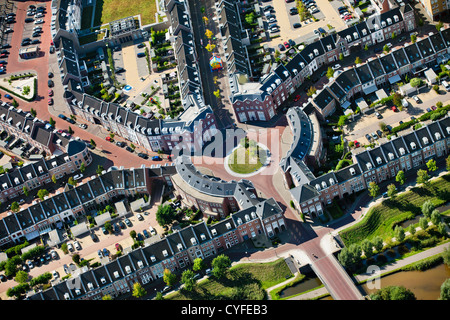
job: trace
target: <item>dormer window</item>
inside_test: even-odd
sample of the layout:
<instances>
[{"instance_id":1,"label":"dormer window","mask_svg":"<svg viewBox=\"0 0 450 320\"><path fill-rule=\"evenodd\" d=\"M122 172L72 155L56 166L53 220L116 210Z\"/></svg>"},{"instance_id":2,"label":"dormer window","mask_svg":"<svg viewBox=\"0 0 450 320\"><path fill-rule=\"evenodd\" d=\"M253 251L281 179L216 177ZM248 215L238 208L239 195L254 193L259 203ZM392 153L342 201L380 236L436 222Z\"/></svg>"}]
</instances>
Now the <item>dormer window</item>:
<instances>
[{"instance_id":1,"label":"dormer window","mask_svg":"<svg viewBox=\"0 0 450 320\"><path fill-rule=\"evenodd\" d=\"M404 148L400 148L399 151L401 155L405 155L405 149Z\"/></svg>"},{"instance_id":2,"label":"dormer window","mask_svg":"<svg viewBox=\"0 0 450 320\"><path fill-rule=\"evenodd\" d=\"M366 166L368 170L371 170L372 168L372 164L371 163L367 163Z\"/></svg>"},{"instance_id":3,"label":"dormer window","mask_svg":"<svg viewBox=\"0 0 450 320\"><path fill-rule=\"evenodd\" d=\"M65 293L64 296L65 300L70 300L70 296L69 293Z\"/></svg>"},{"instance_id":4,"label":"dormer window","mask_svg":"<svg viewBox=\"0 0 450 320\"><path fill-rule=\"evenodd\" d=\"M106 280L103 276L100 280L102 284L105 284L106 282Z\"/></svg>"},{"instance_id":5,"label":"dormer window","mask_svg":"<svg viewBox=\"0 0 450 320\"><path fill-rule=\"evenodd\" d=\"M355 175L356 173L355 169L354 168L350 168L350 173L351 175Z\"/></svg>"},{"instance_id":6,"label":"dormer window","mask_svg":"<svg viewBox=\"0 0 450 320\"><path fill-rule=\"evenodd\" d=\"M250 221L250 217L247 213L245 216L245 219L247 222Z\"/></svg>"},{"instance_id":7,"label":"dormer window","mask_svg":"<svg viewBox=\"0 0 450 320\"><path fill-rule=\"evenodd\" d=\"M322 188L325 188L323 189L327 188L327 185L325 181L322 181L321 186L322 184Z\"/></svg>"},{"instance_id":8,"label":"dormer window","mask_svg":"<svg viewBox=\"0 0 450 320\"><path fill-rule=\"evenodd\" d=\"M75 289L75 293L78 295L82 294L80 293L82 292L78 289Z\"/></svg>"},{"instance_id":9,"label":"dormer window","mask_svg":"<svg viewBox=\"0 0 450 320\"><path fill-rule=\"evenodd\" d=\"M441 134L438 132L436 132L435 135L436 140L440 140L441 138Z\"/></svg>"},{"instance_id":10,"label":"dormer window","mask_svg":"<svg viewBox=\"0 0 450 320\"><path fill-rule=\"evenodd\" d=\"M320 191L321 189L319 184L316 184L315 186L316 190Z\"/></svg>"},{"instance_id":11,"label":"dormer window","mask_svg":"<svg viewBox=\"0 0 450 320\"><path fill-rule=\"evenodd\" d=\"M310 53L309 56L311 60L315 57L314 56L313 53Z\"/></svg>"},{"instance_id":12,"label":"dormer window","mask_svg":"<svg viewBox=\"0 0 450 320\"><path fill-rule=\"evenodd\" d=\"M394 160L394 154L390 152L389 154L388 152L388 156L390 160Z\"/></svg>"},{"instance_id":13,"label":"dormer window","mask_svg":"<svg viewBox=\"0 0 450 320\"><path fill-rule=\"evenodd\" d=\"M231 224L230 223L226 223L226 227L229 231L231 228Z\"/></svg>"},{"instance_id":14,"label":"dormer window","mask_svg":"<svg viewBox=\"0 0 450 320\"><path fill-rule=\"evenodd\" d=\"M423 137L422 139L424 144L426 144L424 145L428 144L429 141L427 137Z\"/></svg>"},{"instance_id":15,"label":"dormer window","mask_svg":"<svg viewBox=\"0 0 450 320\"><path fill-rule=\"evenodd\" d=\"M179 251L183 250L183 247L181 243L179 243L178 242L177 247Z\"/></svg>"},{"instance_id":16,"label":"dormer window","mask_svg":"<svg viewBox=\"0 0 450 320\"><path fill-rule=\"evenodd\" d=\"M162 253L165 258L166 256L167 258L168 254L167 250L163 250Z\"/></svg>"},{"instance_id":17,"label":"dormer window","mask_svg":"<svg viewBox=\"0 0 450 320\"><path fill-rule=\"evenodd\" d=\"M129 274L133 271L131 269L130 266L127 265L125 268L126 273Z\"/></svg>"},{"instance_id":18,"label":"dormer window","mask_svg":"<svg viewBox=\"0 0 450 320\"><path fill-rule=\"evenodd\" d=\"M395 22L399 22L399 17L397 15L393 15L395 16L393 17Z\"/></svg>"},{"instance_id":19,"label":"dormer window","mask_svg":"<svg viewBox=\"0 0 450 320\"><path fill-rule=\"evenodd\" d=\"M155 256L153 254L150 258L152 262L155 262L156 260Z\"/></svg>"},{"instance_id":20,"label":"dormer window","mask_svg":"<svg viewBox=\"0 0 450 320\"><path fill-rule=\"evenodd\" d=\"M212 229L211 232L213 236L217 235L217 233L216 229Z\"/></svg>"},{"instance_id":21,"label":"dormer window","mask_svg":"<svg viewBox=\"0 0 450 320\"><path fill-rule=\"evenodd\" d=\"M330 185L334 185L334 181L333 178L331 178L329 179Z\"/></svg>"},{"instance_id":22,"label":"dormer window","mask_svg":"<svg viewBox=\"0 0 450 320\"><path fill-rule=\"evenodd\" d=\"M416 144L413 142L412 141L410 145L412 150L415 150L416 148Z\"/></svg>"},{"instance_id":23,"label":"dormer window","mask_svg":"<svg viewBox=\"0 0 450 320\"><path fill-rule=\"evenodd\" d=\"M114 275L115 278L119 278L120 276L118 271L114 271L113 275Z\"/></svg>"},{"instance_id":24,"label":"dormer window","mask_svg":"<svg viewBox=\"0 0 450 320\"><path fill-rule=\"evenodd\" d=\"M143 268L144 266L143 262L140 260L137 262L137 264L139 268Z\"/></svg>"},{"instance_id":25,"label":"dormer window","mask_svg":"<svg viewBox=\"0 0 450 320\"><path fill-rule=\"evenodd\" d=\"M87 285L89 289L89 290L93 290L94 288L93 284L92 284L90 281Z\"/></svg>"},{"instance_id":26,"label":"dormer window","mask_svg":"<svg viewBox=\"0 0 450 320\"><path fill-rule=\"evenodd\" d=\"M377 157L376 160L379 165L380 163L381 165L382 161L381 157Z\"/></svg>"},{"instance_id":27,"label":"dormer window","mask_svg":"<svg viewBox=\"0 0 450 320\"><path fill-rule=\"evenodd\" d=\"M317 56L319 55L319 51L316 49L313 50L316 57Z\"/></svg>"},{"instance_id":28,"label":"dormer window","mask_svg":"<svg viewBox=\"0 0 450 320\"><path fill-rule=\"evenodd\" d=\"M204 240L202 241L206 240L206 238L205 234L201 234L200 236L201 240Z\"/></svg>"},{"instance_id":29,"label":"dormer window","mask_svg":"<svg viewBox=\"0 0 450 320\"><path fill-rule=\"evenodd\" d=\"M237 224L240 225L243 223L241 218L238 218L237 220Z\"/></svg>"},{"instance_id":30,"label":"dormer window","mask_svg":"<svg viewBox=\"0 0 450 320\"><path fill-rule=\"evenodd\" d=\"M354 32L353 34L353 38L356 39L358 39L358 35L357 32Z\"/></svg>"}]
</instances>

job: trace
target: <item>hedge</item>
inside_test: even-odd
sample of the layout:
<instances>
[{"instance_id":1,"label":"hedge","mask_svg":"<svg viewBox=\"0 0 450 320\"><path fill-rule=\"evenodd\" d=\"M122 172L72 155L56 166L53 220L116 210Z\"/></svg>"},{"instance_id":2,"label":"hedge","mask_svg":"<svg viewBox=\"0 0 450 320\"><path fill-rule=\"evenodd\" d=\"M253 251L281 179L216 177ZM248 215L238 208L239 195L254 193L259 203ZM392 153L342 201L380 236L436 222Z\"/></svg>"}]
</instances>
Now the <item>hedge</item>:
<instances>
[{"instance_id":1,"label":"hedge","mask_svg":"<svg viewBox=\"0 0 450 320\"><path fill-rule=\"evenodd\" d=\"M26 98L21 95L16 93L17 92L11 91L11 90L0 85L0 89L1 89L16 96L21 99L28 102L31 102L35 100L37 93L37 78L35 78L34 81L34 85L33 96L30 98Z\"/></svg>"}]
</instances>

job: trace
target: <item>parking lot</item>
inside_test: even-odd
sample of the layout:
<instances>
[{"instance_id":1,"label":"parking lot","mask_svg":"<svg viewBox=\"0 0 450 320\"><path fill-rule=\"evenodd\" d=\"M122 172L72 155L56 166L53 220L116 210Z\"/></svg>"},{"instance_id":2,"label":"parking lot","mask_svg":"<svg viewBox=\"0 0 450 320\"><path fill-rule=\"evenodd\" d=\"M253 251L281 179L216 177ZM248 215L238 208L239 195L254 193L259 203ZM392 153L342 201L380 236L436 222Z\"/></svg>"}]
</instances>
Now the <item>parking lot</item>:
<instances>
[{"instance_id":1,"label":"parking lot","mask_svg":"<svg viewBox=\"0 0 450 320\"><path fill-rule=\"evenodd\" d=\"M17 21L17 23L24 23L22 38L21 47L26 47L32 45L39 45L41 42L41 38L43 31L44 33L43 23L45 19L49 19L51 14L46 12L45 9L37 9L41 6L34 6L29 8L27 12L26 17L24 21Z\"/></svg>"},{"instance_id":2,"label":"parking lot","mask_svg":"<svg viewBox=\"0 0 450 320\"><path fill-rule=\"evenodd\" d=\"M299 14L291 14L291 9L297 6L296 1L289 2L281 1L265 1L261 3L261 7L272 6L274 11L270 12L276 17L276 21L270 24L266 18L268 26L275 24L279 26L279 32L274 32L270 33L270 37L278 35L280 36L272 39L271 40L270 45L274 48L278 48L278 44L282 44L290 39L296 42L297 44L312 41L319 36L315 32L318 28L322 28L327 31L330 30L328 26L332 26L337 31L346 27L345 23L339 15L336 8L343 5L342 0L334 0L330 2L327 0L313 0L318 11L311 15L318 21L315 21L311 18L301 21Z\"/></svg>"},{"instance_id":3,"label":"parking lot","mask_svg":"<svg viewBox=\"0 0 450 320\"><path fill-rule=\"evenodd\" d=\"M405 98L408 102L409 106L401 111L395 112L386 106L380 107L375 110L380 113L382 118L378 119L374 111L371 111L366 114L359 117L347 125L345 130L346 134L345 138L349 141L357 141L363 144L365 144L373 142L373 138L369 142L365 136L367 134L371 135L380 129L380 123L382 122L392 127L398 126L400 121L406 122L411 120L411 117L418 118L430 108L440 101L445 105L450 103L450 92L447 92L441 84L439 94L432 90L425 90L427 91L417 95L420 99L419 104L412 98L413 94Z\"/></svg>"}]
</instances>

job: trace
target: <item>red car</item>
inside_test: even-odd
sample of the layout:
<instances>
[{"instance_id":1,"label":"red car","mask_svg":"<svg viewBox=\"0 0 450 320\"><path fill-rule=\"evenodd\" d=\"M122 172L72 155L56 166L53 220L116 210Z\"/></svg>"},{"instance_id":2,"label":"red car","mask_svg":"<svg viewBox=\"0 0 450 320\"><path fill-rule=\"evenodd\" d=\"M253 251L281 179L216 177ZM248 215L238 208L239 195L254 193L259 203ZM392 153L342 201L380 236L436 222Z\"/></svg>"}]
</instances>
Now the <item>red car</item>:
<instances>
[{"instance_id":1,"label":"red car","mask_svg":"<svg viewBox=\"0 0 450 320\"><path fill-rule=\"evenodd\" d=\"M118 242L117 244L116 242L115 247L117 251L121 251L121 246Z\"/></svg>"},{"instance_id":2,"label":"red car","mask_svg":"<svg viewBox=\"0 0 450 320\"><path fill-rule=\"evenodd\" d=\"M288 42L286 40L284 43L285 48L288 49L290 48L290 46Z\"/></svg>"},{"instance_id":3,"label":"red car","mask_svg":"<svg viewBox=\"0 0 450 320\"><path fill-rule=\"evenodd\" d=\"M53 91L51 88L48 92L49 96L53 96Z\"/></svg>"},{"instance_id":4,"label":"red car","mask_svg":"<svg viewBox=\"0 0 450 320\"><path fill-rule=\"evenodd\" d=\"M433 110L436 110L438 108L435 106L431 106L432 111Z\"/></svg>"},{"instance_id":5,"label":"red car","mask_svg":"<svg viewBox=\"0 0 450 320\"><path fill-rule=\"evenodd\" d=\"M0 54L0 58L6 57L6 55L7 54L4 53Z\"/></svg>"},{"instance_id":6,"label":"red car","mask_svg":"<svg viewBox=\"0 0 450 320\"><path fill-rule=\"evenodd\" d=\"M398 112L398 110L396 106L392 106L391 109L392 111L397 112Z\"/></svg>"},{"instance_id":7,"label":"red car","mask_svg":"<svg viewBox=\"0 0 450 320\"><path fill-rule=\"evenodd\" d=\"M48 105L53 105L53 100L54 99L50 98L48 100Z\"/></svg>"},{"instance_id":8,"label":"red car","mask_svg":"<svg viewBox=\"0 0 450 320\"><path fill-rule=\"evenodd\" d=\"M50 45L53 46L54 44L53 40L52 42L51 40Z\"/></svg>"},{"instance_id":9,"label":"red car","mask_svg":"<svg viewBox=\"0 0 450 320\"><path fill-rule=\"evenodd\" d=\"M301 98L300 95L296 95L296 97L294 99L295 103L296 102Z\"/></svg>"},{"instance_id":10,"label":"red car","mask_svg":"<svg viewBox=\"0 0 450 320\"><path fill-rule=\"evenodd\" d=\"M108 135L105 139L110 142L112 141L111 137L109 136Z\"/></svg>"},{"instance_id":11,"label":"red car","mask_svg":"<svg viewBox=\"0 0 450 320\"><path fill-rule=\"evenodd\" d=\"M360 147L360 143L356 140L354 142L355 147L358 147L356 148Z\"/></svg>"}]
</instances>

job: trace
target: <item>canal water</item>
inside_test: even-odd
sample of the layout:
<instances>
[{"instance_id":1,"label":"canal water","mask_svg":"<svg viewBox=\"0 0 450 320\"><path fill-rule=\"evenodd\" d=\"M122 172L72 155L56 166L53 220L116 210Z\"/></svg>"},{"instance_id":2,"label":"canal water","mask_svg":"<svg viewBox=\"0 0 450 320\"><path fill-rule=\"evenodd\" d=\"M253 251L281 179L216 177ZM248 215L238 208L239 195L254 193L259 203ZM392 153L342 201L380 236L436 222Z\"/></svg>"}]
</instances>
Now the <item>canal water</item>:
<instances>
[{"instance_id":1,"label":"canal water","mask_svg":"<svg viewBox=\"0 0 450 320\"><path fill-rule=\"evenodd\" d=\"M440 288L443 282L450 277L450 268L443 263L435 267L424 271L404 271L395 273L381 278L380 283L381 288L389 286L403 286L413 292L418 300L437 300L440 295ZM377 289L369 289L367 285L363 284L360 289L361 289L369 295L377 291Z\"/></svg>"},{"instance_id":2,"label":"canal water","mask_svg":"<svg viewBox=\"0 0 450 320\"><path fill-rule=\"evenodd\" d=\"M318 287L322 285L322 283L317 276L313 273L308 273L306 278L301 282L291 287L289 287L283 290L279 293L280 297L283 298L291 296L300 293L305 292Z\"/></svg>"}]
</instances>

